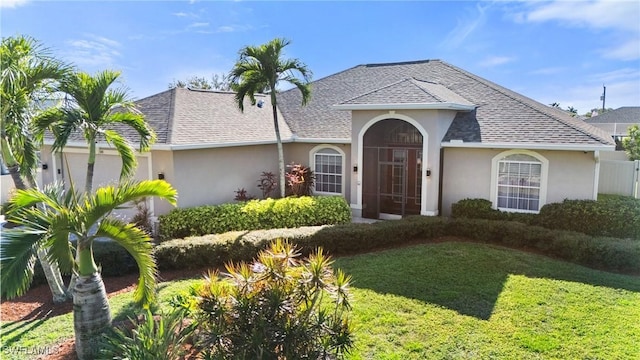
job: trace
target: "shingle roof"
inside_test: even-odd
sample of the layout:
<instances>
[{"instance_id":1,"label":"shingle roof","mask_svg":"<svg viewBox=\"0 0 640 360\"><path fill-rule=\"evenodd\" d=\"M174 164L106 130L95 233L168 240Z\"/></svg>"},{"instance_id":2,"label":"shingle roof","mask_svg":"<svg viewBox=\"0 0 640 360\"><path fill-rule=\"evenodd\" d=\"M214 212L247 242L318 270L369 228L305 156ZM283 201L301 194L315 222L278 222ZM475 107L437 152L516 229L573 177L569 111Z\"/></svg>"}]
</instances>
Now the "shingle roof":
<instances>
[{"instance_id":1,"label":"shingle roof","mask_svg":"<svg viewBox=\"0 0 640 360\"><path fill-rule=\"evenodd\" d=\"M585 120L585 122L592 124L616 123L635 124L640 123L640 107L621 107L612 111L608 111L600 115L594 116Z\"/></svg>"},{"instance_id":2,"label":"shingle roof","mask_svg":"<svg viewBox=\"0 0 640 360\"><path fill-rule=\"evenodd\" d=\"M467 105L474 105L462 97L443 86L439 84L408 78L379 88L367 93L345 101L340 104L408 104L431 103L455 103Z\"/></svg>"},{"instance_id":3,"label":"shingle roof","mask_svg":"<svg viewBox=\"0 0 640 360\"><path fill-rule=\"evenodd\" d=\"M351 112L332 109L332 105L359 98L364 99L366 94L374 94L378 89L391 88L408 78L419 79L424 82L435 84L478 106L475 112L459 112L442 141L461 140L468 142L497 143L537 143L570 145L613 145L611 138L603 131L572 117L563 111L552 108L439 60L424 60L411 62L361 65L313 82L311 86L311 99L305 107L300 106L300 92L295 88L279 94L278 105L291 129L300 138L351 138ZM370 101L382 101L378 96Z\"/></svg>"},{"instance_id":4,"label":"shingle roof","mask_svg":"<svg viewBox=\"0 0 640 360\"><path fill-rule=\"evenodd\" d=\"M256 100L265 102L262 108L250 105L247 99L242 113L237 107L233 93L212 91L176 88L136 101L137 106L145 115L151 126L156 130L158 137L157 144L184 145L219 145L243 143L263 143L276 141L273 125L273 118L270 97L263 95L256 95ZM283 140L291 139L292 134L279 111L279 127L281 136Z\"/></svg>"}]
</instances>

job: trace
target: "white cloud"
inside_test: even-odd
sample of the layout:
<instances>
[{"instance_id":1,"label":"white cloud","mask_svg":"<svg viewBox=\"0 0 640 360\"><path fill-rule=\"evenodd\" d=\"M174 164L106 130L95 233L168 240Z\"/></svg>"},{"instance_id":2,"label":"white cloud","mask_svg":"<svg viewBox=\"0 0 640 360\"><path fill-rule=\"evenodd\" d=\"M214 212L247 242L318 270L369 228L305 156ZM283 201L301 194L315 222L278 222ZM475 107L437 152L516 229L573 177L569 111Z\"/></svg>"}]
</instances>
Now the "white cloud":
<instances>
[{"instance_id":1,"label":"white cloud","mask_svg":"<svg viewBox=\"0 0 640 360\"><path fill-rule=\"evenodd\" d=\"M594 1L565 1L543 2L532 1L526 2L528 6L527 11L510 15L515 22L544 22L551 21L556 22L563 26L600 30L608 30L608 35L612 37L609 45L598 50L605 58L622 60L626 61L640 59L640 7L637 1L616 1L598 0Z\"/></svg>"},{"instance_id":2,"label":"white cloud","mask_svg":"<svg viewBox=\"0 0 640 360\"><path fill-rule=\"evenodd\" d=\"M476 29L485 23L487 18L486 11L491 5L483 7L478 4L475 10L471 16L473 19L457 19L457 25L445 38L441 45L447 48L456 48L462 44Z\"/></svg>"},{"instance_id":3,"label":"white cloud","mask_svg":"<svg viewBox=\"0 0 640 360\"><path fill-rule=\"evenodd\" d=\"M0 0L0 8L13 8L27 4L30 0Z\"/></svg>"},{"instance_id":4,"label":"white cloud","mask_svg":"<svg viewBox=\"0 0 640 360\"><path fill-rule=\"evenodd\" d=\"M70 61L78 65L94 67L113 67L117 58L121 57L121 52L117 49L121 48L121 44L117 41L104 37L91 34L87 34L85 39L79 39L69 40L66 42L69 47L63 55Z\"/></svg>"},{"instance_id":5,"label":"white cloud","mask_svg":"<svg viewBox=\"0 0 640 360\"><path fill-rule=\"evenodd\" d=\"M188 28L196 28L209 27L209 22L197 22L189 25Z\"/></svg>"},{"instance_id":6,"label":"white cloud","mask_svg":"<svg viewBox=\"0 0 640 360\"><path fill-rule=\"evenodd\" d=\"M559 74L566 70L565 68L561 67L549 67L545 68L542 68L531 71L531 74L536 75L550 75Z\"/></svg>"},{"instance_id":7,"label":"white cloud","mask_svg":"<svg viewBox=\"0 0 640 360\"><path fill-rule=\"evenodd\" d=\"M629 40L618 45L607 49L603 49L600 51L603 57L611 59L629 60L633 60L640 59L640 37L633 39L629 39Z\"/></svg>"},{"instance_id":8,"label":"white cloud","mask_svg":"<svg viewBox=\"0 0 640 360\"><path fill-rule=\"evenodd\" d=\"M611 28L636 32L639 32L638 20L640 17L640 7L636 1L609 1L600 0L596 1L582 1L578 2L568 1L562 1L538 3L534 2L537 6L523 17L530 22L558 21L571 26L605 29Z\"/></svg>"},{"instance_id":9,"label":"white cloud","mask_svg":"<svg viewBox=\"0 0 640 360\"><path fill-rule=\"evenodd\" d=\"M505 64L511 62L512 62L516 59L514 57L498 56L491 56L486 58L478 64L483 67L491 67Z\"/></svg>"}]
</instances>

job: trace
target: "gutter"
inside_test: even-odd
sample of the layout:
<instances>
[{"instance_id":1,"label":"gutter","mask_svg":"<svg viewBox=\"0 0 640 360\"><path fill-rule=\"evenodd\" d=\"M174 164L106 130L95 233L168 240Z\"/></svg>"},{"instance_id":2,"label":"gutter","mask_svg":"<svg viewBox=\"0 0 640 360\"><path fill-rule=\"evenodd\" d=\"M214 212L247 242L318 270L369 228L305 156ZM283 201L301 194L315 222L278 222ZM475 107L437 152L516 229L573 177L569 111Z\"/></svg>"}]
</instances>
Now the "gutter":
<instances>
[{"instance_id":1,"label":"gutter","mask_svg":"<svg viewBox=\"0 0 640 360\"><path fill-rule=\"evenodd\" d=\"M461 140L453 140L449 142L442 142L440 147L447 148L464 148L505 149L525 149L548 150L582 151L615 151L615 145L590 145L556 144L530 143L488 143L468 142L464 142Z\"/></svg>"}]
</instances>

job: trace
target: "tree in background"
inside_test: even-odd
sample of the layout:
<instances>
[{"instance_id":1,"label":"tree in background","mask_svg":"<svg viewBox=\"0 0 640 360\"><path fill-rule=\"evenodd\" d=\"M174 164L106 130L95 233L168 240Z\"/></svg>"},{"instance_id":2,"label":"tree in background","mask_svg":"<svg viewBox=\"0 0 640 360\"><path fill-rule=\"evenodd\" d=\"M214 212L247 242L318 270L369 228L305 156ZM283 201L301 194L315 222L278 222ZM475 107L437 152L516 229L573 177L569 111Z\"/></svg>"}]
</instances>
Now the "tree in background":
<instances>
[{"instance_id":1,"label":"tree in background","mask_svg":"<svg viewBox=\"0 0 640 360\"><path fill-rule=\"evenodd\" d=\"M187 88L207 90L227 91L231 91L231 86L230 79L229 75L225 74L220 75L216 74L213 74L210 81L204 77L194 76L190 77L185 80L175 80L169 84L168 89L178 88Z\"/></svg>"},{"instance_id":2,"label":"tree in background","mask_svg":"<svg viewBox=\"0 0 640 360\"><path fill-rule=\"evenodd\" d=\"M131 176L137 168L137 161L134 148L123 135L118 132L115 127L119 125L124 125L134 130L139 137L139 152L148 151L155 140L155 133L145 120L144 115L136 109L125 88L111 88L120 75L119 71L104 70L93 76L83 72L77 72L68 77L61 83L60 90L71 97L72 105L62 108L54 108L45 112L35 120L40 130L53 128L55 137L53 145L53 151L61 151L66 145L73 133L78 131L85 137L89 150L85 187L86 194L91 193L96 157L96 142L103 137L108 143L114 146L122 160L121 179Z\"/></svg>"},{"instance_id":3,"label":"tree in background","mask_svg":"<svg viewBox=\"0 0 640 360\"><path fill-rule=\"evenodd\" d=\"M637 124L629 127L628 132L628 136L622 139L622 146L625 151L629 157L630 160L640 160L640 128Z\"/></svg>"},{"instance_id":4,"label":"tree in background","mask_svg":"<svg viewBox=\"0 0 640 360\"><path fill-rule=\"evenodd\" d=\"M43 191L35 189L19 190L8 204L7 219L21 226L3 232L3 240L0 244L2 259L0 263L0 278L2 282L2 296L10 298L24 294L28 289L33 278L36 249L46 248L48 258L58 263L64 272L74 270L78 277L73 290L75 346L79 360L94 359L99 349L97 345L103 333L111 324L111 314L103 281L93 256L92 245L96 238L109 238L127 250L136 261L140 274L134 296L136 302L147 306L154 301L157 268L152 252L151 239L145 232L134 225L110 216L113 210L138 199L155 196L162 198L175 206L178 193L164 180L136 182L124 182L117 187L111 186L99 188L95 193L75 194L73 187L65 191L61 184L46 187ZM74 257L69 235L73 235L78 239Z\"/></svg>"},{"instance_id":5,"label":"tree in background","mask_svg":"<svg viewBox=\"0 0 640 360\"><path fill-rule=\"evenodd\" d=\"M239 110L244 111L244 98L249 96L252 106L256 104L255 93L266 92L270 94L278 153L279 169L280 196L285 196L285 167L283 149L278 122L277 109L277 87L280 82L286 82L292 84L301 91L303 107L309 101L311 94L309 83L312 75L311 71L299 59L283 59L283 48L290 44L289 40L277 38L259 46L246 46L239 51L239 58L230 73L231 87L236 92L235 96ZM296 76L301 76L302 80Z\"/></svg>"},{"instance_id":6,"label":"tree in background","mask_svg":"<svg viewBox=\"0 0 640 360\"><path fill-rule=\"evenodd\" d=\"M2 38L0 49L0 72L1 154L17 189L25 190L31 187L38 187L35 176L39 161L38 154L42 142L34 137L32 122L35 114L45 101L45 97L53 92L53 84L69 73L70 67L50 55L49 51L33 38L24 36ZM64 284L56 262L49 262L43 251L38 251L39 259L52 294L54 303L64 302L67 297L64 291Z\"/></svg>"}]
</instances>

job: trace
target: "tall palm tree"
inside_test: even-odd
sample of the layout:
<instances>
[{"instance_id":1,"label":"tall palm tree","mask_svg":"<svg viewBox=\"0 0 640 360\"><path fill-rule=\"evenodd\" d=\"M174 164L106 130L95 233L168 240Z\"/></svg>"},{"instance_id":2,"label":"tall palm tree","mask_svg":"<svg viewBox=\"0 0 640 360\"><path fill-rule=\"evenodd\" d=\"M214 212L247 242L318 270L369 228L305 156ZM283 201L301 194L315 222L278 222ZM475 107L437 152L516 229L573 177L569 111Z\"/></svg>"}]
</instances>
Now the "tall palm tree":
<instances>
[{"instance_id":1,"label":"tall palm tree","mask_svg":"<svg viewBox=\"0 0 640 360\"><path fill-rule=\"evenodd\" d=\"M110 186L98 188L96 193L77 195L72 187L67 191L59 184L48 186L42 191L34 189L21 190L9 201L7 218L22 226L3 232L3 240L0 244L0 278L2 282L2 294L8 298L25 294L33 277L35 258L34 251L40 247L47 249L47 257L58 262L64 271L73 270L78 276L73 293L76 348L79 359L93 359L97 353L97 342L102 333L111 323L111 315L103 282L93 256L92 245L96 238L102 237L111 239L126 249L136 261L140 274L134 300L143 305L148 305L154 301L157 268L152 253L151 239L143 230L110 216L113 210L127 203L146 197L157 196L175 205L177 193L169 184L161 180L149 180L140 182L125 182L118 187ZM77 256L73 256L73 248L68 235L74 235L78 239L76 247Z\"/></svg>"},{"instance_id":2,"label":"tall palm tree","mask_svg":"<svg viewBox=\"0 0 640 360\"><path fill-rule=\"evenodd\" d=\"M282 59L283 48L290 44L289 40L276 38L261 46L246 46L239 51L239 58L229 75L232 87L236 94L235 98L239 109L244 112L244 98L248 96L253 106L256 102L254 94L262 92L269 92L271 100L275 132L277 143L280 176L279 179L281 196L285 196L285 173L284 156L277 115L277 86L282 81L292 84L302 92L302 106L309 101L311 95L309 83L311 79L312 73L299 59ZM295 76L302 75L302 80Z\"/></svg>"},{"instance_id":3,"label":"tall palm tree","mask_svg":"<svg viewBox=\"0 0 640 360\"><path fill-rule=\"evenodd\" d=\"M40 98L51 94L53 82L63 78L70 70L69 66L52 57L47 49L34 39L26 36L4 37L0 48L0 98L1 130L0 145L2 158L8 169L16 188L24 190L30 187L38 187L35 177L38 162L38 156L37 152L41 144L33 135L32 119L40 101L47 100ZM39 252L41 264L55 303L63 302L66 298L63 281L56 263L49 263L43 252Z\"/></svg>"},{"instance_id":4,"label":"tall palm tree","mask_svg":"<svg viewBox=\"0 0 640 360\"><path fill-rule=\"evenodd\" d=\"M120 71L105 70L93 76L83 72L75 73L63 80L59 90L70 96L72 105L61 108L55 108L45 112L40 116L36 118L36 125L42 131L53 128L55 137L53 145L53 151L61 151L65 146L74 132L80 131L88 145L89 151L85 184L85 192L91 193L96 159L96 142L103 138L117 150L122 160L122 165L120 178L123 179L133 174L137 166L137 162L134 148L118 131L123 130L122 125L133 129L139 137L139 152L148 151L155 140L155 133L145 120L144 116L135 107L125 88L110 88L120 76Z\"/></svg>"}]
</instances>

